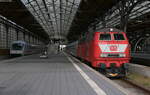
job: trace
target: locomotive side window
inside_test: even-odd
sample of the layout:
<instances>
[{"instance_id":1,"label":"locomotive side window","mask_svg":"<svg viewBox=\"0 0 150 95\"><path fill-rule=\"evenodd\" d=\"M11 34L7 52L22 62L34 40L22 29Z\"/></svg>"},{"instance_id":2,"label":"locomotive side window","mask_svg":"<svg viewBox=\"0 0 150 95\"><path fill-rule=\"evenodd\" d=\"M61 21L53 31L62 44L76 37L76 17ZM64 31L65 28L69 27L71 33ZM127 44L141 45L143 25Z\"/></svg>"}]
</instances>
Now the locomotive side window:
<instances>
[{"instance_id":1,"label":"locomotive side window","mask_svg":"<svg viewBox=\"0 0 150 95\"><path fill-rule=\"evenodd\" d=\"M98 39L103 40L111 40L111 35L109 34L100 34L100 38Z\"/></svg>"},{"instance_id":2,"label":"locomotive side window","mask_svg":"<svg viewBox=\"0 0 150 95\"><path fill-rule=\"evenodd\" d=\"M122 35L124 34L114 34L114 40L125 40L124 36Z\"/></svg>"}]
</instances>

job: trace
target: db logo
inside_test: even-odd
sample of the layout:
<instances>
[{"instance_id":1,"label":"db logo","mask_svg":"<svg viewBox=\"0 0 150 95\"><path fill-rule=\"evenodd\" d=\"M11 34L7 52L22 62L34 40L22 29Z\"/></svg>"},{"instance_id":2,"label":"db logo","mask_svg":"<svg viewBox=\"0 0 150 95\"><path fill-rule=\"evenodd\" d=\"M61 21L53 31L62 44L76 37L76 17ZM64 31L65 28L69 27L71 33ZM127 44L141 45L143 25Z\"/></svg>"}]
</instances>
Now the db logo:
<instances>
[{"instance_id":1,"label":"db logo","mask_svg":"<svg viewBox=\"0 0 150 95\"><path fill-rule=\"evenodd\" d=\"M116 45L112 45L111 47L110 45L110 51L117 51L117 49L118 49Z\"/></svg>"}]
</instances>

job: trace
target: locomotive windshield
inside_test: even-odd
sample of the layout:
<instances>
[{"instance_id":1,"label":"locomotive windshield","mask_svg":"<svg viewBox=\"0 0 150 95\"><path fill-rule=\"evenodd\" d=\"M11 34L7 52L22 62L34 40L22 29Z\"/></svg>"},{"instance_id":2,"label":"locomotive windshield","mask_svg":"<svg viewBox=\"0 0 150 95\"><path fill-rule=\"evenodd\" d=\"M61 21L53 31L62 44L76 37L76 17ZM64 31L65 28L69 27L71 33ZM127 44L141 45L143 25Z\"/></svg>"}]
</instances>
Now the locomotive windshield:
<instances>
[{"instance_id":1,"label":"locomotive windshield","mask_svg":"<svg viewBox=\"0 0 150 95\"><path fill-rule=\"evenodd\" d=\"M100 40L111 40L111 35L109 34L100 34Z\"/></svg>"},{"instance_id":2,"label":"locomotive windshield","mask_svg":"<svg viewBox=\"0 0 150 95\"><path fill-rule=\"evenodd\" d=\"M114 40L125 40L124 36L122 35L124 34L114 34Z\"/></svg>"},{"instance_id":3,"label":"locomotive windshield","mask_svg":"<svg viewBox=\"0 0 150 95\"><path fill-rule=\"evenodd\" d=\"M22 50L23 46L23 44L16 43L12 45L12 49L15 50Z\"/></svg>"}]
</instances>

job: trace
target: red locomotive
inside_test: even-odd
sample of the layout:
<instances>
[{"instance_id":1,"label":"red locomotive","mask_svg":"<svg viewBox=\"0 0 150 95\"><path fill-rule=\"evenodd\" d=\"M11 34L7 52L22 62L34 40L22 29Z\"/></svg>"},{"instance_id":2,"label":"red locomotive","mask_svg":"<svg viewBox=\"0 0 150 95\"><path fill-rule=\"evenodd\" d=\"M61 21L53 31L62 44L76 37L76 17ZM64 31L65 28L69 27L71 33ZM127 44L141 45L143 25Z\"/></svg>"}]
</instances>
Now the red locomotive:
<instances>
[{"instance_id":1,"label":"red locomotive","mask_svg":"<svg viewBox=\"0 0 150 95\"><path fill-rule=\"evenodd\" d=\"M113 28L104 28L106 29L97 30L99 31L89 33L86 35L81 37L78 42L73 43L67 46L67 50L73 54L74 55L89 62L93 66L91 67L97 68L104 73L105 73L105 75L109 77L124 76L126 72L124 64L127 63L129 63L130 57L130 46L127 38L125 33L120 30Z\"/></svg>"}]
</instances>

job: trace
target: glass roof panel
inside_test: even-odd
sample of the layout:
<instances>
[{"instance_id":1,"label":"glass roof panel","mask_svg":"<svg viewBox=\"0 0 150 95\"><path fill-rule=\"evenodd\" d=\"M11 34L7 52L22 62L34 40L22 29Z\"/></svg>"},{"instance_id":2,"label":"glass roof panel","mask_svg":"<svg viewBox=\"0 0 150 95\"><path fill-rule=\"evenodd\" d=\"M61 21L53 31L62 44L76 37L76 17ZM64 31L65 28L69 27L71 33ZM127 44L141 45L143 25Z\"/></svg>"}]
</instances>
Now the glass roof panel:
<instances>
[{"instance_id":1,"label":"glass roof panel","mask_svg":"<svg viewBox=\"0 0 150 95\"><path fill-rule=\"evenodd\" d=\"M24 4L35 17L39 22L48 34L55 37L59 37L62 35L60 34L67 35L68 32L74 17L79 5L81 0L21 0ZM66 28L67 26L67 30Z\"/></svg>"}]
</instances>

